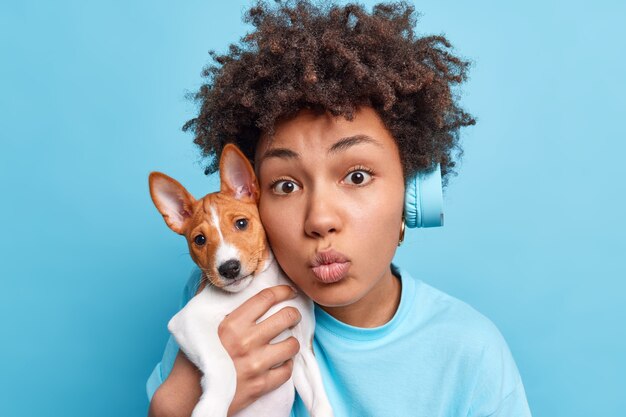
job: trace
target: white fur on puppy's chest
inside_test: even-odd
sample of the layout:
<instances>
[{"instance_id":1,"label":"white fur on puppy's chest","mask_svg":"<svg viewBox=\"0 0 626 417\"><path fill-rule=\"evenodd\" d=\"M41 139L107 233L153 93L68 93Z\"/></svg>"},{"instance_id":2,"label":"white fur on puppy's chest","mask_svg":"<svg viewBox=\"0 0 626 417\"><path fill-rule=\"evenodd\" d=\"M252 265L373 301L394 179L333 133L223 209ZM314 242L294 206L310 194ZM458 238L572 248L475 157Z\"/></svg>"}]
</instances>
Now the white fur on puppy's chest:
<instances>
[{"instance_id":1,"label":"white fur on puppy's chest","mask_svg":"<svg viewBox=\"0 0 626 417\"><path fill-rule=\"evenodd\" d=\"M237 293L228 293L214 287L208 286L188 302L186 306L169 321L168 328L188 357L203 373L203 396L194 411L192 417L225 417L236 388L236 373L232 360L222 345L218 336L217 329L224 317L249 298L265 288L283 284L293 285L284 275L271 256L268 267L262 272L256 275L248 287ZM259 322L286 306L292 306L298 309L302 317L300 323L290 330L285 331L275 338L272 343L283 340L292 335L298 339L301 348L294 361L294 375L289 381L277 389L260 398L253 404L236 414L236 417L289 416L294 398L294 383L301 396L316 399L319 411L311 414L326 417L332 416L332 412L324 391L316 362L311 360L310 343L314 331L315 321L312 301L301 295L293 299L272 306L267 313L258 320ZM297 359L304 353L308 360ZM298 366L302 368L315 368L295 370Z\"/></svg>"}]
</instances>

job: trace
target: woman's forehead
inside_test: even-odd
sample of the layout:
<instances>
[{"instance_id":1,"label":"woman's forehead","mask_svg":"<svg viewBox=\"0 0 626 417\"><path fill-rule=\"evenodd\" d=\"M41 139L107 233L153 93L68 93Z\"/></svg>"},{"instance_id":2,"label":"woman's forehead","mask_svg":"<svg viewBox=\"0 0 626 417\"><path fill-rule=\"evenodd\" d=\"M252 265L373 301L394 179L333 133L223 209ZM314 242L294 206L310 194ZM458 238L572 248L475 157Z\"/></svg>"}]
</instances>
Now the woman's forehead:
<instances>
[{"instance_id":1,"label":"woman's forehead","mask_svg":"<svg viewBox=\"0 0 626 417\"><path fill-rule=\"evenodd\" d=\"M275 157L280 158L295 158L300 155L305 155L312 152L334 154L352 147L360 145L370 145L378 148L378 152L397 151L397 146L391 134L386 128L377 113L372 108L361 108L356 113L351 121L342 116L333 116L328 113L321 113L308 110L302 110L294 117L277 123L273 135L262 135L257 146L255 158L255 166L259 167L264 161Z\"/></svg>"}]
</instances>

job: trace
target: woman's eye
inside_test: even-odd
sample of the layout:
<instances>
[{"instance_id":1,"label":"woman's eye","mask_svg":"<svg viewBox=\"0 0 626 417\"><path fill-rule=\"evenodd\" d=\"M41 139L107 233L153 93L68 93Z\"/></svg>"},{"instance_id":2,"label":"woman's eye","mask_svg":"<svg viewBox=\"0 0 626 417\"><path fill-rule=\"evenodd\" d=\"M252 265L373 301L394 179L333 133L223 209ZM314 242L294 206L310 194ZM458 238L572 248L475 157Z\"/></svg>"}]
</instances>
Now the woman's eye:
<instances>
[{"instance_id":1,"label":"woman's eye","mask_svg":"<svg viewBox=\"0 0 626 417\"><path fill-rule=\"evenodd\" d=\"M349 173L344 179L350 184L357 185L362 185L372 180L372 174L364 170L356 170Z\"/></svg>"},{"instance_id":2,"label":"woman's eye","mask_svg":"<svg viewBox=\"0 0 626 417\"><path fill-rule=\"evenodd\" d=\"M239 230L243 230L247 229L248 224L248 220L244 218L236 220L235 225L235 227Z\"/></svg>"},{"instance_id":3,"label":"woman's eye","mask_svg":"<svg viewBox=\"0 0 626 417\"><path fill-rule=\"evenodd\" d=\"M295 182L288 180L281 180L274 183L272 187L273 192L280 195L284 195L289 194L297 190L299 190L299 186Z\"/></svg>"},{"instance_id":4,"label":"woman's eye","mask_svg":"<svg viewBox=\"0 0 626 417\"><path fill-rule=\"evenodd\" d=\"M200 234L201 235L197 235L194 239L194 243L199 246L202 246L206 243L206 239L204 235Z\"/></svg>"}]
</instances>

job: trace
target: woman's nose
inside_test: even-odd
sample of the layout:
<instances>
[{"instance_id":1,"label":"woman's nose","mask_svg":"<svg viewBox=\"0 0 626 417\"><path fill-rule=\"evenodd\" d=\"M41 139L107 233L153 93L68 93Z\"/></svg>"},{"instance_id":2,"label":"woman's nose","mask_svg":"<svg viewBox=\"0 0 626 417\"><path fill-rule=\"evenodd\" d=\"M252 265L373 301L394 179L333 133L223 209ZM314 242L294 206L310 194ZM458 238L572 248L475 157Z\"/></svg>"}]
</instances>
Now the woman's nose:
<instances>
[{"instance_id":1,"label":"woman's nose","mask_svg":"<svg viewBox=\"0 0 626 417\"><path fill-rule=\"evenodd\" d=\"M308 236L319 238L324 237L332 233L338 233L341 229L341 219L336 209L336 201L333 201L333 197L327 193L319 192L310 193L307 209L306 216L304 224L305 232Z\"/></svg>"}]
</instances>

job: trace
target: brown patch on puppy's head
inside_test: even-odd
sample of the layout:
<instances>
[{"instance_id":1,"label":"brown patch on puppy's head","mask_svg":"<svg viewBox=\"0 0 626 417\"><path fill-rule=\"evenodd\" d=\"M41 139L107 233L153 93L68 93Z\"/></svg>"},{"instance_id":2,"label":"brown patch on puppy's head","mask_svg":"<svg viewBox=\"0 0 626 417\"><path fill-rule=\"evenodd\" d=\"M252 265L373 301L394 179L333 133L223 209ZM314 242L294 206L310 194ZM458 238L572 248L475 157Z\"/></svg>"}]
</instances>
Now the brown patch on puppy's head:
<instances>
[{"instance_id":1,"label":"brown patch on puppy's head","mask_svg":"<svg viewBox=\"0 0 626 417\"><path fill-rule=\"evenodd\" d=\"M203 272L204 277L213 285L230 292L239 292L251 282L253 275L262 270L269 255L266 237L258 212L257 204L260 193L257 180L251 165L235 145L229 144L224 149L220 162L220 172L221 188L219 192L208 194L200 200L195 200L180 183L164 174L155 172L151 173L149 178L151 195L156 207L160 211L169 227L178 234L186 235L191 257Z\"/></svg>"}]
</instances>

